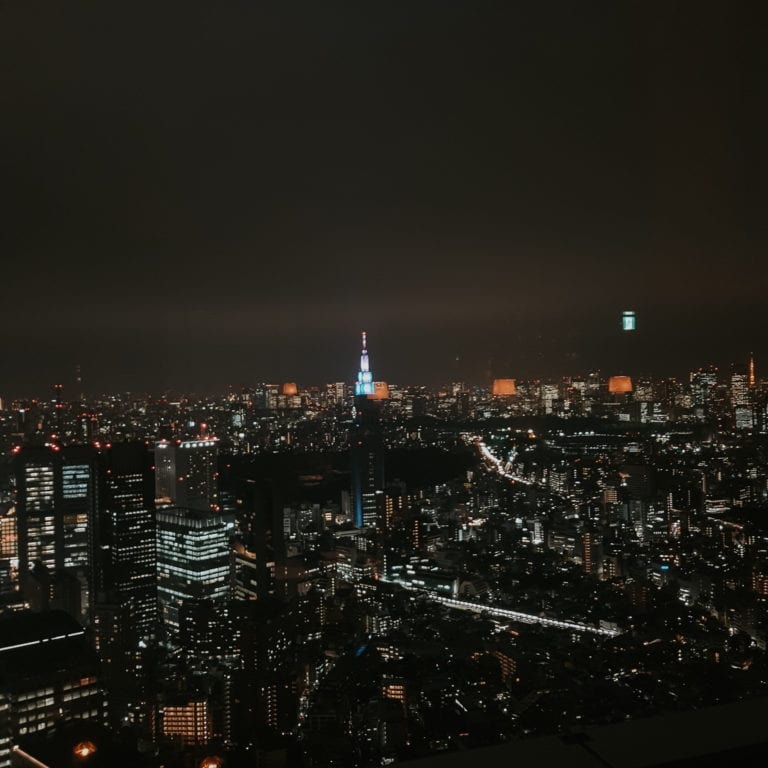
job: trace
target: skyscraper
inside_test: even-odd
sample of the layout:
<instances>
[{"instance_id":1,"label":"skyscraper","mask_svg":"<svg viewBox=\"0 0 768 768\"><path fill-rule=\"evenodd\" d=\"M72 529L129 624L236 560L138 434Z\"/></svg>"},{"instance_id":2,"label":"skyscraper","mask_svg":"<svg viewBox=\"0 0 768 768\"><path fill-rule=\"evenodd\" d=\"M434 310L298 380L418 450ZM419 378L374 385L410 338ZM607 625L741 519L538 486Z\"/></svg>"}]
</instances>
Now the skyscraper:
<instances>
[{"instance_id":1,"label":"skyscraper","mask_svg":"<svg viewBox=\"0 0 768 768\"><path fill-rule=\"evenodd\" d=\"M21 589L26 587L31 569L36 566L51 572L66 570L79 573L84 579L91 576L91 531L96 514L96 450L90 447L49 445L45 446L24 446L14 454L14 470L16 490L16 509L18 525L18 548Z\"/></svg>"},{"instance_id":2,"label":"skyscraper","mask_svg":"<svg viewBox=\"0 0 768 768\"><path fill-rule=\"evenodd\" d=\"M751 401L750 380L749 365L738 364L734 364L731 369L730 384L730 398L732 407L748 406Z\"/></svg>"},{"instance_id":3,"label":"skyscraper","mask_svg":"<svg viewBox=\"0 0 768 768\"><path fill-rule=\"evenodd\" d=\"M18 535L20 577L23 589L29 568L36 563L40 563L51 570L55 569L57 561L56 542L55 481L56 471L55 451L54 447L30 446L19 450L14 457L14 470L16 486L16 505L19 528Z\"/></svg>"},{"instance_id":4,"label":"skyscraper","mask_svg":"<svg viewBox=\"0 0 768 768\"><path fill-rule=\"evenodd\" d=\"M379 510L377 492L383 490L384 478L383 447L380 433L379 404L373 397L375 390L372 374L369 367L366 334L364 331L361 338L363 343L360 364L355 391L355 413L353 426L350 435L350 445L352 500L356 527L368 527L376 524Z\"/></svg>"},{"instance_id":5,"label":"skyscraper","mask_svg":"<svg viewBox=\"0 0 768 768\"><path fill-rule=\"evenodd\" d=\"M230 586L230 568L229 539L232 528L221 515L199 510L174 508L158 511L157 516L157 547L158 593L165 627L172 635L179 632L179 611L185 599L222 601L228 597Z\"/></svg>"},{"instance_id":6,"label":"skyscraper","mask_svg":"<svg viewBox=\"0 0 768 768\"><path fill-rule=\"evenodd\" d=\"M154 489L154 475L150 451L144 442L109 445L100 452L98 459L98 512L94 528L93 589L93 641L102 661L103 677L109 698L109 717L113 727L130 722L146 722L149 709L144 657L147 641L156 635L158 618Z\"/></svg>"},{"instance_id":7,"label":"skyscraper","mask_svg":"<svg viewBox=\"0 0 768 768\"><path fill-rule=\"evenodd\" d=\"M218 450L218 442L214 437L205 439L181 441L176 450L176 505L192 509L209 510L217 506L218 502L217 472Z\"/></svg>"},{"instance_id":8,"label":"skyscraper","mask_svg":"<svg viewBox=\"0 0 768 768\"><path fill-rule=\"evenodd\" d=\"M202 438L175 442L161 441L155 445L156 482L155 493L157 500L171 505L192 509L209 510L218 506L218 441L214 438Z\"/></svg>"},{"instance_id":9,"label":"skyscraper","mask_svg":"<svg viewBox=\"0 0 768 768\"><path fill-rule=\"evenodd\" d=\"M127 443L111 446L103 450L99 458L99 511L96 539L98 543L98 557L95 563L95 584L98 600L118 604L126 611L137 640L154 635L157 618L156 558L154 492L154 476L150 453L145 443Z\"/></svg>"},{"instance_id":10,"label":"skyscraper","mask_svg":"<svg viewBox=\"0 0 768 768\"><path fill-rule=\"evenodd\" d=\"M706 370L700 370L690 373L690 384L692 401L694 406L703 407L707 407L715 399L718 382L718 372L716 368L712 367Z\"/></svg>"}]
</instances>

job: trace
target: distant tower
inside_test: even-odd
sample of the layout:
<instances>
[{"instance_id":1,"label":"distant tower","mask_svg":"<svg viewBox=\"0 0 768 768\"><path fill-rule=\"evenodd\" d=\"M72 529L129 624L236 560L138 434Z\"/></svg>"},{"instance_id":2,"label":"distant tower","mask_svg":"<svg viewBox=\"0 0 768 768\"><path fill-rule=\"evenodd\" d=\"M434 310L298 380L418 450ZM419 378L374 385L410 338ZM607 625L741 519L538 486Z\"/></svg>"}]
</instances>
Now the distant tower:
<instances>
[{"instance_id":1,"label":"distant tower","mask_svg":"<svg viewBox=\"0 0 768 768\"><path fill-rule=\"evenodd\" d=\"M755 374L755 370L754 353L750 353L749 368L749 387L751 388L755 386L756 382Z\"/></svg>"},{"instance_id":2,"label":"distant tower","mask_svg":"<svg viewBox=\"0 0 768 768\"><path fill-rule=\"evenodd\" d=\"M83 383L81 366L79 363L75 367L75 382L76 392L78 397L81 401L84 399L82 385Z\"/></svg>"},{"instance_id":3,"label":"distant tower","mask_svg":"<svg viewBox=\"0 0 768 768\"><path fill-rule=\"evenodd\" d=\"M360 360L360 366L355 387L355 396L364 396L373 395L375 391L373 380L373 375L370 370L367 347L367 335L365 331L362 332L362 348Z\"/></svg>"},{"instance_id":4,"label":"distant tower","mask_svg":"<svg viewBox=\"0 0 768 768\"><path fill-rule=\"evenodd\" d=\"M380 433L379 414L379 405L375 397L375 387L369 365L365 331L363 332L360 368L355 389L355 420L350 436L352 494L355 522L356 527L366 527L376 525L378 514L378 498L384 486L383 446Z\"/></svg>"}]
</instances>

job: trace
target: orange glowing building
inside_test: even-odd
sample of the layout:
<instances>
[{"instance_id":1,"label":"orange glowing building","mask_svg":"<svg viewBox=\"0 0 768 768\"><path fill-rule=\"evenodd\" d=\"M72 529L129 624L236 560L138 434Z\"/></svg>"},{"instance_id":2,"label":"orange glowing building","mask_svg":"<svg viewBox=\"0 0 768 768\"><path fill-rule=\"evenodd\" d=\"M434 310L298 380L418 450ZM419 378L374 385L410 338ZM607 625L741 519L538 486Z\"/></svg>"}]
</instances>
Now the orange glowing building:
<instances>
[{"instance_id":1,"label":"orange glowing building","mask_svg":"<svg viewBox=\"0 0 768 768\"><path fill-rule=\"evenodd\" d=\"M608 385L609 393L613 395L631 393L633 390L632 381L629 376L621 375L610 377Z\"/></svg>"},{"instance_id":2,"label":"orange glowing building","mask_svg":"<svg viewBox=\"0 0 768 768\"><path fill-rule=\"evenodd\" d=\"M496 379L493 381L492 392L493 396L501 397L512 396L516 395L516 384L515 379L503 378L505 379Z\"/></svg>"},{"instance_id":3,"label":"orange glowing building","mask_svg":"<svg viewBox=\"0 0 768 768\"><path fill-rule=\"evenodd\" d=\"M211 714L206 700L197 700L175 705L169 705L163 708L162 731L164 736L177 738L184 745L206 745L213 737Z\"/></svg>"},{"instance_id":4,"label":"orange glowing building","mask_svg":"<svg viewBox=\"0 0 768 768\"><path fill-rule=\"evenodd\" d=\"M296 382L287 382L282 385L282 395L289 397L296 396L298 393L298 388Z\"/></svg>"},{"instance_id":5,"label":"orange glowing building","mask_svg":"<svg viewBox=\"0 0 768 768\"><path fill-rule=\"evenodd\" d=\"M374 393L368 396L369 399L378 400L382 400L389 399L389 395L388 384L382 381L378 381L373 383L374 389Z\"/></svg>"}]
</instances>

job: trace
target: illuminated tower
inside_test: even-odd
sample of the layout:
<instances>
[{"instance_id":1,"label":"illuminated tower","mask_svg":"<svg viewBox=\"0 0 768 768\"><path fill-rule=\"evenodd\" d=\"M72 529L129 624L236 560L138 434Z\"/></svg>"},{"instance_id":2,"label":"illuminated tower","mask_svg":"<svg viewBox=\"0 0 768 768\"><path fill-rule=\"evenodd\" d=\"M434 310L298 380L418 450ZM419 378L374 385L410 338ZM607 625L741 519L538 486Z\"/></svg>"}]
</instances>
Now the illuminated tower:
<instances>
[{"instance_id":1,"label":"illuminated tower","mask_svg":"<svg viewBox=\"0 0 768 768\"><path fill-rule=\"evenodd\" d=\"M382 491L384 483L383 452L379 421L379 404L373 396L375 392L372 374L370 370L366 342L366 333L363 331L360 369L355 387L355 420L350 436L352 496L356 527L376 526L378 511L378 501L377 492Z\"/></svg>"},{"instance_id":2,"label":"illuminated tower","mask_svg":"<svg viewBox=\"0 0 768 768\"><path fill-rule=\"evenodd\" d=\"M750 389L754 387L756 383L755 372L755 368L754 355L755 354L751 353L749 363L749 377L748 381Z\"/></svg>"},{"instance_id":3,"label":"illuminated tower","mask_svg":"<svg viewBox=\"0 0 768 768\"><path fill-rule=\"evenodd\" d=\"M357 382L355 386L355 396L366 396L373 395L375 391L373 380L373 375L370 370L367 347L367 336L365 330L362 333L362 348L360 362L360 369L357 376Z\"/></svg>"}]
</instances>

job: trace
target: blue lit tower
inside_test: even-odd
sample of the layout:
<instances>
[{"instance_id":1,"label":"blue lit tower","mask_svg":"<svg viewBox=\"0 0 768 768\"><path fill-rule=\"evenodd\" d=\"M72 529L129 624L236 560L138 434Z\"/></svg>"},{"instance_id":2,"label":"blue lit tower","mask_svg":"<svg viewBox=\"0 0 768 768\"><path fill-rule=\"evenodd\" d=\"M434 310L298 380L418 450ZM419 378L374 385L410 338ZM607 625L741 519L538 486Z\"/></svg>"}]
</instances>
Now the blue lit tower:
<instances>
[{"instance_id":1,"label":"blue lit tower","mask_svg":"<svg viewBox=\"0 0 768 768\"><path fill-rule=\"evenodd\" d=\"M369 368L366 333L363 331L360 367L355 388L355 415L353 427L350 434L351 487L356 527L372 527L377 524L378 512L378 500L384 485L384 471L383 452L379 421L378 403L374 398L373 376Z\"/></svg>"},{"instance_id":2,"label":"blue lit tower","mask_svg":"<svg viewBox=\"0 0 768 768\"><path fill-rule=\"evenodd\" d=\"M360 362L360 369L357 376L357 382L355 386L355 396L369 396L374 394L374 389L373 376L370 370L369 363L367 345L367 335L364 330L362 333L362 348Z\"/></svg>"}]
</instances>

